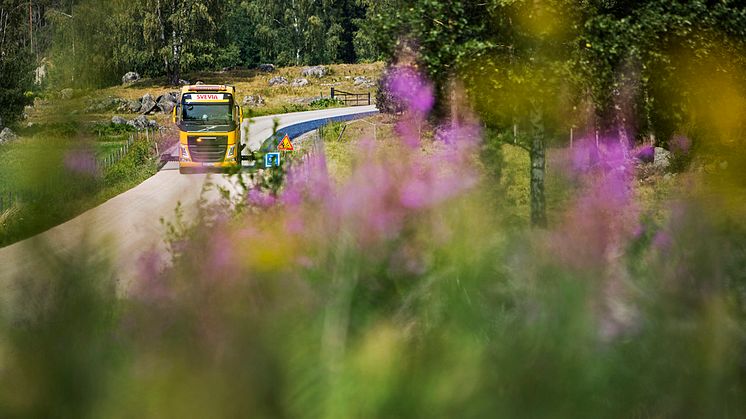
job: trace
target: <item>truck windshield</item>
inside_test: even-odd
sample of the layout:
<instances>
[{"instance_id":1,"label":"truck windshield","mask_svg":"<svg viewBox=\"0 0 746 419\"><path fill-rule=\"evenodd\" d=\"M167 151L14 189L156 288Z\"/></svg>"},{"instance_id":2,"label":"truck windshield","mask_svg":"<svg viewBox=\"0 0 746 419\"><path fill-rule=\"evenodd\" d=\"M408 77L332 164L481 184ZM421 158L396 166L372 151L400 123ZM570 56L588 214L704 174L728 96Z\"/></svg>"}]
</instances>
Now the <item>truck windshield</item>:
<instances>
[{"instance_id":1,"label":"truck windshield","mask_svg":"<svg viewBox=\"0 0 746 419\"><path fill-rule=\"evenodd\" d=\"M182 120L186 123L209 124L229 125L233 122L232 107L229 103L199 104L201 103L190 103L182 105Z\"/></svg>"}]
</instances>

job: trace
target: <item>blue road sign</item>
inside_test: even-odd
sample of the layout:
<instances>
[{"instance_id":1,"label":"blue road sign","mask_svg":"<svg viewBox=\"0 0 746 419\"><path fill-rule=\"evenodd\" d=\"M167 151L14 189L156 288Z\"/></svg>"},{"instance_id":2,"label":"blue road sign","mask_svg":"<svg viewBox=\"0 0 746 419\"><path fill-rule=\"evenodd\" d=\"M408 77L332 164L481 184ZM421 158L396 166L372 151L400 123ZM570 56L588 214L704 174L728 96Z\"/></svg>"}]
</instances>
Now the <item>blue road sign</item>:
<instances>
[{"instance_id":1,"label":"blue road sign","mask_svg":"<svg viewBox=\"0 0 746 419\"><path fill-rule=\"evenodd\" d=\"M265 168L269 168L273 166L278 167L280 166L280 153L278 152L271 152L273 153L269 153L265 154Z\"/></svg>"}]
</instances>

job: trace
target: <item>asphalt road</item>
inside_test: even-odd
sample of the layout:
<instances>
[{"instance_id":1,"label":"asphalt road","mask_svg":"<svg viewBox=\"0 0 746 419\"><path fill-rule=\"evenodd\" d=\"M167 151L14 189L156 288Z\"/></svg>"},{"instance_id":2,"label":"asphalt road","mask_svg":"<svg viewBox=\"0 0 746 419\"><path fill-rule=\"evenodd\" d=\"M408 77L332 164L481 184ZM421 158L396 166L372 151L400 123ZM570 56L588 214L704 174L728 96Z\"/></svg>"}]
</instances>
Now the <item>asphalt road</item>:
<instances>
[{"instance_id":1,"label":"asphalt road","mask_svg":"<svg viewBox=\"0 0 746 419\"><path fill-rule=\"evenodd\" d=\"M0 249L0 285L4 294L11 279L52 272L57 268L54 264L62 260L75 258L83 243L87 244L86 251L94 256L107 260L112 268L112 274L119 282L121 290L126 290L144 266L145 254L152 264L161 265L168 261L164 238L164 230L161 220L173 220L177 203L181 204L187 216L193 212L205 184L208 180L215 184L230 184L226 175L214 174L179 175L178 162L169 162L159 172L136 187L115 197L75 218L27 240ZM356 115L376 111L372 105L367 107L341 108L295 113L255 118L248 128L248 143L250 148L257 149L261 143L272 135L274 118L279 118L280 128L331 118ZM53 252L58 258L47 257Z\"/></svg>"}]
</instances>

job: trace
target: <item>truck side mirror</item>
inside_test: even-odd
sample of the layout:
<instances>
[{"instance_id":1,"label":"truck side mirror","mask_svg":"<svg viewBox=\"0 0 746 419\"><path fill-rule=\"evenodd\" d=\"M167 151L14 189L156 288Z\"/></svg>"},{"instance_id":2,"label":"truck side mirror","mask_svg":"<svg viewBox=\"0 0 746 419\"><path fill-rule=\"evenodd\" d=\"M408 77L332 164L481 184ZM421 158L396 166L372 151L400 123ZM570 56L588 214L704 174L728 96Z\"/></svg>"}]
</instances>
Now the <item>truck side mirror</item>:
<instances>
[{"instance_id":1,"label":"truck side mirror","mask_svg":"<svg viewBox=\"0 0 746 419\"><path fill-rule=\"evenodd\" d=\"M172 111L172 121L175 125L176 124L177 116L177 106L174 106L173 110Z\"/></svg>"}]
</instances>

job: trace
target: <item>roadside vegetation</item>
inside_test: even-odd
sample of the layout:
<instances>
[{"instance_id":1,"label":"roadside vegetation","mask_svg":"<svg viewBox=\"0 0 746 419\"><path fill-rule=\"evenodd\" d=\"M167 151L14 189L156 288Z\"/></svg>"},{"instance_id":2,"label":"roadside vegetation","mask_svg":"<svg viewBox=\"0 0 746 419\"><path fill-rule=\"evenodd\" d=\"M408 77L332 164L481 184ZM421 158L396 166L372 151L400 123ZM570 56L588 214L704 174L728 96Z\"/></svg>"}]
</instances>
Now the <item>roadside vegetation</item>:
<instances>
[{"instance_id":1,"label":"roadside vegetation","mask_svg":"<svg viewBox=\"0 0 746 419\"><path fill-rule=\"evenodd\" d=\"M22 139L0 146L0 198L2 202L0 209L0 246L4 246L37 234L57 225L135 186L154 174L159 167L160 159L156 154L156 144L130 129L106 124L92 126L75 123L45 125L44 129L36 128L21 132ZM124 154L124 147L131 135L138 136Z\"/></svg>"},{"instance_id":2,"label":"roadside vegetation","mask_svg":"<svg viewBox=\"0 0 746 419\"><path fill-rule=\"evenodd\" d=\"M196 220L175 222L168 236L174 265L164 271L143 259L141 278L119 298L106 263L86 258L85 243L76 257L57 260L53 252L44 256L57 270L53 278L25 278L13 301L25 309L12 312L2 333L8 367L0 381L25 384L18 393L3 393L0 404L6 413L31 412L41 417L61 408L57 392L72 380L91 386L61 403L76 417L91 412L106 417L206 415L222 417L248 412L257 417L388 417L392 416L543 417L728 417L746 408L742 369L744 228L733 208L707 206L710 195L695 187L676 193L676 200L644 198L638 177L654 167L626 159L617 144L575 143L572 149L550 150L549 167L560 176L561 205L551 207L550 228L531 230L516 224L515 212L528 220L529 204L509 198L516 192L492 185L493 172L483 170L484 159L493 159L478 124L432 125L412 111L411 105L429 91L425 80L419 93L398 92L408 109L400 119L382 115L367 121L379 125L375 142L365 122L343 125L331 125L321 135L326 153L315 152L291 166L279 191L258 185L227 202L205 202ZM513 146L504 146L502 168L513 183L529 182L529 175L513 166ZM721 175L710 170L681 172L694 185L705 185ZM648 217L648 204L667 210L663 218ZM728 181L720 185L741 196L739 186Z\"/></svg>"},{"instance_id":3,"label":"roadside vegetation","mask_svg":"<svg viewBox=\"0 0 746 419\"><path fill-rule=\"evenodd\" d=\"M365 20L349 43L385 54L375 98L384 114L356 122L332 124L302 142L291 163L253 183L241 174L229 178L242 186L201 200L196 208L179 208L173 222L163 222L169 262L162 265L159 250L143 249L133 281L117 283L117 269L93 240L61 255L50 242L31 244L49 275L20 274L0 299L0 386L14 390L0 393L0 417L74 417L443 418L742 418L746 409L746 132L746 8L735 2L641 0L637 2L496 0L454 2L443 0L355 1ZM256 17L258 5L273 6L259 22L299 20L296 32L244 33L243 44L260 49L270 33L276 58L311 65L333 34L350 30L330 10L351 2L240 2L239 12ZM131 92L133 98L196 65L202 40L230 51L223 27L196 35L185 48L196 61L174 61L172 40L147 30L139 40L151 47L142 57L152 75L114 92ZM218 2L142 2L129 15L123 4L112 2L122 20L144 30L164 11L171 26L187 15L204 24ZM268 87L270 75L248 70L246 90L276 92L270 108L287 106L291 87ZM41 176L30 170L29 185L54 189L74 175ZM348 84L344 71L335 66L326 80ZM75 189L95 185L89 176L75 182ZM206 82L229 80L228 71L211 76ZM300 67L275 73L295 78ZM194 34L196 25L176 28ZM131 15L149 17L132 24Z\"/></svg>"}]
</instances>

